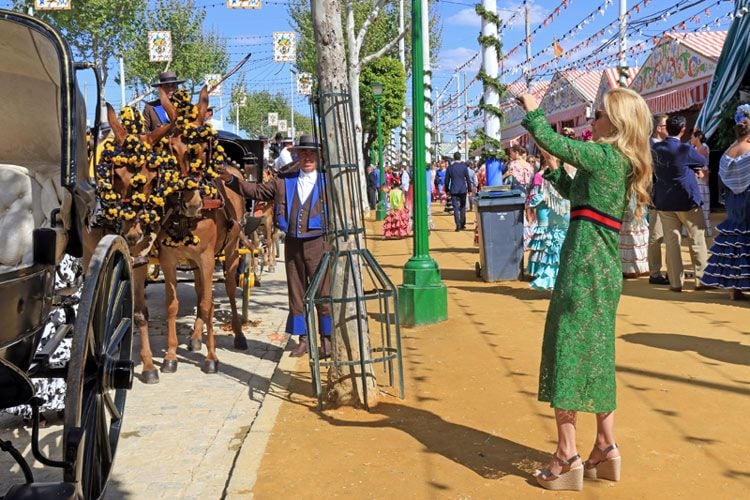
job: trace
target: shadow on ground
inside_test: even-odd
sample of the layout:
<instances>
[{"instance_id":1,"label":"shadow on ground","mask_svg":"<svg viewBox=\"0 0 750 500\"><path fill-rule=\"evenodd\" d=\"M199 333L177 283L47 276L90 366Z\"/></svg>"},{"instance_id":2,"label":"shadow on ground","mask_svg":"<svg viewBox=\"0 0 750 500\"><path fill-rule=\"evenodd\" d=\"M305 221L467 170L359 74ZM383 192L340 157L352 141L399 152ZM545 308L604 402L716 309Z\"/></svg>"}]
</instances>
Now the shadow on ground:
<instances>
[{"instance_id":1,"label":"shadow on ground","mask_svg":"<svg viewBox=\"0 0 750 500\"><path fill-rule=\"evenodd\" d=\"M423 445L426 453L436 453L472 471L485 479L499 479L512 474L528 480L530 474L548 460L549 455L541 451L501 437L457 423L447 421L440 416L430 411L382 400L367 415L384 417L376 421L360 421L343 419L326 412L318 412L309 379L301 378L298 373L290 373L291 381L288 389L291 393L311 398L309 401L296 401L290 398L293 403L303 405L332 427L342 427L384 429L391 428L404 432Z\"/></svg>"},{"instance_id":2,"label":"shadow on ground","mask_svg":"<svg viewBox=\"0 0 750 500\"><path fill-rule=\"evenodd\" d=\"M719 339L699 337L672 333L661 333L639 332L640 333L625 334L620 337L627 342L678 352L692 351L702 356L719 361L739 365L750 366L750 346L736 342L732 342Z\"/></svg>"}]
</instances>

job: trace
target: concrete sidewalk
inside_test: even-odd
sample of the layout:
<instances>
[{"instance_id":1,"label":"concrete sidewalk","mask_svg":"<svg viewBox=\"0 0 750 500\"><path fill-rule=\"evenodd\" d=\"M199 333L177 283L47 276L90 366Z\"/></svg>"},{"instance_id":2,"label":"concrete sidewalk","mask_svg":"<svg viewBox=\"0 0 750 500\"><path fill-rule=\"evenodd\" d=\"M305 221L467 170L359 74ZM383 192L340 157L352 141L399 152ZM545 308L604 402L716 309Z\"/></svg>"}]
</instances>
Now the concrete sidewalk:
<instances>
[{"instance_id":1,"label":"concrete sidewalk","mask_svg":"<svg viewBox=\"0 0 750 500\"><path fill-rule=\"evenodd\" d=\"M217 375L205 375L200 369L206 350L204 345L201 353L190 353L186 347L194 319L196 298L189 274L179 275L186 280L177 284L181 307L178 314L179 366L175 374L160 374L159 385L145 385L137 379L127 398L123 429L116 454L114 471L107 490L106 499L144 499L169 498L217 499L223 497L240 448L254 424L258 412L263 407L273 374L287 340L287 335L283 333L288 309L285 273L281 258L275 272L262 274L262 286L251 289L251 322L244 327L250 348L246 352L233 349L233 337L228 326L230 311L223 282L214 282L215 312L215 327L220 365ZM150 314L150 339L157 365L163 359L166 343L166 315L163 284L155 283L146 287ZM21 425L20 419L5 415L0 417L0 436L11 439L30 458L30 430ZM59 457L62 425L54 418L50 427L42 432L42 447L49 456ZM7 485L24 480L19 470L5 454L0 453L0 494L4 493ZM41 466L32 460L37 481L61 480L60 470ZM141 370L139 356L140 342L136 336L133 349L137 376ZM241 292L238 288L237 293L239 306Z\"/></svg>"},{"instance_id":2,"label":"concrete sidewalk","mask_svg":"<svg viewBox=\"0 0 750 500\"><path fill-rule=\"evenodd\" d=\"M430 245L449 290L449 320L441 324L403 330L407 398L403 401L386 394L371 412L338 407L318 412L311 391L307 359L283 361L275 375L274 402L267 401L256 423L263 419L263 441L245 440L228 491L231 497L251 494L261 499L330 497L378 498L571 498L572 493L557 494L537 488L531 474L535 468L546 464L555 445L555 423L549 406L536 400L540 347L549 295L533 291L526 282L483 283L476 278L473 267L478 257L471 232L453 232L451 217L434 210L438 230L431 232ZM586 481L583 497L648 498L738 498L746 496L750 482L750 461L744 435L750 383L749 304L729 302L723 291L672 293L643 279L625 282L617 323L618 410L617 437L623 456L624 469L622 482ZM396 284L402 282L401 269L411 254L411 240L387 241L380 239L380 224L370 224L368 245ZM591 448L595 426L593 415L580 415L578 449L585 458ZM272 403L275 426L262 415ZM253 479L237 481L245 473Z\"/></svg>"}]
</instances>

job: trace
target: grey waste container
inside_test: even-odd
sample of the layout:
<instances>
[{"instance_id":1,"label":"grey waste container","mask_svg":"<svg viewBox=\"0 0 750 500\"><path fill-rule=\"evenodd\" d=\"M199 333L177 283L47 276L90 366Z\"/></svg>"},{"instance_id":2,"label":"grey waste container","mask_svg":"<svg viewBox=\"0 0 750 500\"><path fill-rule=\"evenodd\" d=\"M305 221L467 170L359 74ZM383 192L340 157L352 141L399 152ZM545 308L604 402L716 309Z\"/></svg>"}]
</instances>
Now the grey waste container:
<instances>
[{"instance_id":1,"label":"grey waste container","mask_svg":"<svg viewBox=\"0 0 750 500\"><path fill-rule=\"evenodd\" d=\"M476 266L477 276L488 282L512 280L519 280L523 274L523 219L525 199L525 194L520 191L513 190L504 192L482 192L477 200L477 218L479 222L479 233L480 261Z\"/></svg>"}]
</instances>

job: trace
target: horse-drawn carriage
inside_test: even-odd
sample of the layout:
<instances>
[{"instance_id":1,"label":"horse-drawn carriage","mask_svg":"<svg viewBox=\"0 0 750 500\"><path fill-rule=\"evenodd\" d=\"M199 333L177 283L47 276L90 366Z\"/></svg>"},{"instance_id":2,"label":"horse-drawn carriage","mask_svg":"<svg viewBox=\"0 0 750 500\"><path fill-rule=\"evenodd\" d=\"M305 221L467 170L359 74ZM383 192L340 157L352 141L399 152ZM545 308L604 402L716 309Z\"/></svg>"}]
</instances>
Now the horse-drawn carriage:
<instances>
[{"instance_id":1,"label":"horse-drawn carriage","mask_svg":"<svg viewBox=\"0 0 750 500\"><path fill-rule=\"evenodd\" d=\"M95 208L94 190L86 181L88 169L84 103L76 82L76 71L91 66L74 63L68 45L59 33L35 18L0 9L0 114L6 122L0 135L0 316L5 324L0 330L0 410L27 403L34 409L31 448L38 463L62 469L61 483L34 483L32 469L22 454L8 441L0 440L1 448L15 459L24 475L26 484L0 485L4 498L98 498L103 493L110 475L119 438L127 390L133 381L132 343L133 295L131 283L131 259L126 242L116 234L103 237L88 258L81 298L73 289L55 289L55 272L65 253L80 258L83 252L81 237ZM67 381L61 457L45 457L39 447L39 400L34 397L33 378L60 378ZM39 349L41 339L50 311L57 306L69 311L65 324L59 325ZM71 342L70 361L62 368L50 364L50 357L65 338Z\"/></svg>"}]
</instances>

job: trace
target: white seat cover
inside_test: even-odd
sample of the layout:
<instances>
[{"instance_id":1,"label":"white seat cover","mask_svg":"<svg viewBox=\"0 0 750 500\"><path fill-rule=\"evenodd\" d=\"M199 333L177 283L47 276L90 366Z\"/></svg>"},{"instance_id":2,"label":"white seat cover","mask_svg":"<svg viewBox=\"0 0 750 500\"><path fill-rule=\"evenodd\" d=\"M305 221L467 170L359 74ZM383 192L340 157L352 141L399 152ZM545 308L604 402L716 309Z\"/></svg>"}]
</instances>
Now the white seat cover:
<instances>
[{"instance_id":1,"label":"white seat cover","mask_svg":"<svg viewBox=\"0 0 750 500\"><path fill-rule=\"evenodd\" d=\"M30 264L32 259L33 242L32 238L35 225L32 180L27 169L21 166L0 164L0 266L0 270Z\"/></svg>"},{"instance_id":2,"label":"white seat cover","mask_svg":"<svg viewBox=\"0 0 750 500\"><path fill-rule=\"evenodd\" d=\"M0 164L0 273L16 268L33 264L33 230L37 228L53 228L51 216L53 210L60 209L60 219L63 227L54 227L57 233L56 246L56 257L58 262L62 257L67 241L67 232L70 228L70 215L72 203L72 195L61 186L59 167L56 172L51 168L33 171L19 165Z\"/></svg>"}]
</instances>

